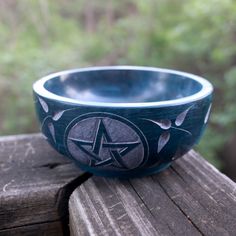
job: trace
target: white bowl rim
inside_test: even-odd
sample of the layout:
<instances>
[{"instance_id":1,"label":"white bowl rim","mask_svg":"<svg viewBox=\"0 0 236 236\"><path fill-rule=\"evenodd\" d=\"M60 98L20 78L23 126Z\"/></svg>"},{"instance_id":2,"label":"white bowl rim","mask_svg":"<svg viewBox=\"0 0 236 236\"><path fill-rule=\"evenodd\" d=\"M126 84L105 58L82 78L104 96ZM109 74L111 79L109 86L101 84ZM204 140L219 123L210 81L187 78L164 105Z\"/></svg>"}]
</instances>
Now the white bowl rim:
<instances>
[{"instance_id":1,"label":"white bowl rim","mask_svg":"<svg viewBox=\"0 0 236 236\"><path fill-rule=\"evenodd\" d=\"M85 106L106 107L136 108L141 107L164 107L180 105L188 104L202 99L210 95L213 91L213 87L211 83L205 79L199 76L190 73L169 69L159 68L155 67L137 66L130 66L124 65L126 66L109 66L89 67L67 70L55 73L50 74L40 79L33 84L33 89L35 93L42 97L66 103L81 105ZM191 79L199 83L202 87L199 91L189 96L184 97L170 100L157 101L151 102L133 102L129 103L121 102L122 103L116 102L103 102L83 101L79 100L58 95L47 90L44 85L47 81L56 77L66 76L68 74L90 71L98 71L101 70L134 70L151 71L155 72L172 74L181 76L187 78Z\"/></svg>"}]
</instances>

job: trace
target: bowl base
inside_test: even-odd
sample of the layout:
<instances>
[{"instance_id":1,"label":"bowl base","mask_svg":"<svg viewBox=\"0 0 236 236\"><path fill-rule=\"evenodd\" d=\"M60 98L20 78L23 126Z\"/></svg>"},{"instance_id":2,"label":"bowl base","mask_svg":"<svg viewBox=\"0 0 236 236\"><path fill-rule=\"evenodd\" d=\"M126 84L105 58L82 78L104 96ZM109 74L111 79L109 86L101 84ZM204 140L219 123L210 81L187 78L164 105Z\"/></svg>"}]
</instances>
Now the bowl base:
<instances>
[{"instance_id":1,"label":"bowl base","mask_svg":"<svg viewBox=\"0 0 236 236\"><path fill-rule=\"evenodd\" d=\"M118 172L120 173L113 171L115 172L109 171L101 171L95 170L86 166L86 167L81 165L77 163L78 167L84 171L89 172L96 176L106 177L113 178L125 179L141 177L147 176L159 173L163 171L169 167L172 163L172 162L170 163L165 163L157 167L150 168L145 170L136 170L124 172Z\"/></svg>"}]
</instances>

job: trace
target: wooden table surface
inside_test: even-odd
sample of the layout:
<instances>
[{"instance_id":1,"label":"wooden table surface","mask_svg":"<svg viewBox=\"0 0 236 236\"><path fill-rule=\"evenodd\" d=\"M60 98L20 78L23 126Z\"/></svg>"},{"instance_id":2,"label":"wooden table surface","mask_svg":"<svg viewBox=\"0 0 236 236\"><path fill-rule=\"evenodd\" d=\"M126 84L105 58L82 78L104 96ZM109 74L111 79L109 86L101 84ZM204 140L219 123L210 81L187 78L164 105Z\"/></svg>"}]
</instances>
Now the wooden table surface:
<instances>
[{"instance_id":1,"label":"wooden table surface","mask_svg":"<svg viewBox=\"0 0 236 236\"><path fill-rule=\"evenodd\" d=\"M0 235L42 235L42 231L47 233L44 235L61 235L67 231L68 206L68 199L74 188L80 184L81 179L86 179L86 175L75 166L71 161L54 151L48 144L40 134L34 134L30 135L22 135L3 137L0 138L0 226Z\"/></svg>"},{"instance_id":2,"label":"wooden table surface","mask_svg":"<svg viewBox=\"0 0 236 236\"><path fill-rule=\"evenodd\" d=\"M109 179L98 177L93 177L78 187L73 193L70 198L69 206L70 216L70 228L73 235L141 235L145 236L150 235L188 235L236 236L236 184L217 170L194 151L190 151L188 154L178 160L168 169L162 173L147 177L127 180Z\"/></svg>"},{"instance_id":3,"label":"wooden table surface","mask_svg":"<svg viewBox=\"0 0 236 236\"><path fill-rule=\"evenodd\" d=\"M0 138L0 235L59 235L69 235L69 226L71 235L186 235L217 235L221 236L228 235L236 236L236 184L217 170L196 153L192 151L177 161L167 170L159 174L147 177L127 180L107 179L82 172L68 159L54 151L47 143L40 134L32 134L4 137Z\"/></svg>"}]
</instances>

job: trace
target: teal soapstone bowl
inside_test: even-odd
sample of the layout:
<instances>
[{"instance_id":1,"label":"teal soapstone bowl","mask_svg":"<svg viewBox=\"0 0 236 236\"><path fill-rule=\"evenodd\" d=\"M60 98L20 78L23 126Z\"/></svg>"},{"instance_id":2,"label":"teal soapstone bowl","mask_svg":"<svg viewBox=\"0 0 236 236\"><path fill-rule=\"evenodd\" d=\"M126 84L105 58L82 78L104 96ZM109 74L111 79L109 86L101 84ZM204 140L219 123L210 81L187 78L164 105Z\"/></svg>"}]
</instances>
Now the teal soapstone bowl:
<instances>
[{"instance_id":1,"label":"teal soapstone bowl","mask_svg":"<svg viewBox=\"0 0 236 236\"><path fill-rule=\"evenodd\" d=\"M107 67L94 67L65 71L49 75L35 82L33 89L36 110L40 123L41 131L55 150L73 160L82 169L96 175L126 178L153 174L165 169L176 159L188 152L199 140L207 124L211 107L213 87L207 80L192 74L171 70L147 67L127 66L109 66Z\"/></svg>"}]
</instances>

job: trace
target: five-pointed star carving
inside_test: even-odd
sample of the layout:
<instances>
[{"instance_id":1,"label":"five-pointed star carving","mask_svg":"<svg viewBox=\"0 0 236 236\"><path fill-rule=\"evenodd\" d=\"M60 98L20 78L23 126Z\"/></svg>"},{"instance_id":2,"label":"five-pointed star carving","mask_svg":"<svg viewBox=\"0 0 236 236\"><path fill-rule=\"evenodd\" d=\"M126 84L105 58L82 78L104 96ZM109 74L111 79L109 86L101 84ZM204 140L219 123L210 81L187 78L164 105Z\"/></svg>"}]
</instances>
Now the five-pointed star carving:
<instances>
[{"instance_id":1,"label":"five-pointed star carving","mask_svg":"<svg viewBox=\"0 0 236 236\"><path fill-rule=\"evenodd\" d=\"M108 133L101 117L98 121L96 133L94 138L95 139L91 141L89 140L83 140L75 138L68 138L72 141L85 153L91 157L90 166L100 166L113 164L115 162L124 168L128 168L127 167L123 161L122 158L123 157L132 150L140 144L140 142L139 141L129 142L112 142L112 139ZM104 159L100 156L102 148L107 148L109 151L110 157L106 159Z\"/></svg>"}]
</instances>

